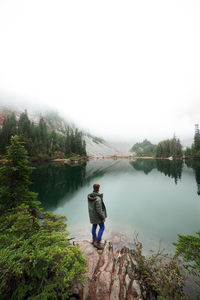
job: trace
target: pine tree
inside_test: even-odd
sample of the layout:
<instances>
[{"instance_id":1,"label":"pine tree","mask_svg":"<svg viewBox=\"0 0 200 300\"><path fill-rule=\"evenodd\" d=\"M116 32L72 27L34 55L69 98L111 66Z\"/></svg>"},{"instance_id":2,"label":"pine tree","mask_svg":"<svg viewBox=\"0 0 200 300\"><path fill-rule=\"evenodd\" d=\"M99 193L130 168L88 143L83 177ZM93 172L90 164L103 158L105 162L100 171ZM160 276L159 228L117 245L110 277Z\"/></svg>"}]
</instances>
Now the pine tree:
<instances>
[{"instance_id":1,"label":"pine tree","mask_svg":"<svg viewBox=\"0 0 200 300\"><path fill-rule=\"evenodd\" d=\"M53 130L50 135L50 145L51 153L54 153L56 150L58 146L57 143L57 136L55 130Z\"/></svg>"},{"instance_id":2,"label":"pine tree","mask_svg":"<svg viewBox=\"0 0 200 300\"><path fill-rule=\"evenodd\" d=\"M42 154L46 154L47 152L47 127L45 122L43 118L41 118L39 122L39 141L40 149Z\"/></svg>"},{"instance_id":3,"label":"pine tree","mask_svg":"<svg viewBox=\"0 0 200 300\"><path fill-rule=\"evenodd\" d=\"M0 141L0 152L3 154L5 154L6 150L6 147L9 145L11 136L16 134L17 132L17 123L16 118L14 113L13 113L9 115L5 118L5 119L2 127Z\"/></svg>"},{"instance_id":4,"label":"pine tree","mask_svg":"<svg viewBox=\"0 0 200 300\"><path fill-rule=\"evenodd\" d=\"M6 157L7 161L6 161L1 169L0 178L1 185L0 186L0 210L1 214L5 212L8 209L16 208L19 204L27 204L34 213L35 215L35 209L38 205L38 202L35 201L35 194L29 191L29 187L30 183L29 178L33 168L28 165L27 152L24 147L22 142L20 142L18 136L11 137L11 144L8 149Z\"/></svg>"},{"instance_id":5,"label":"pine tree","mask_svg":"<svg viewBox=\"0 0 200 300\"><path fill-rule=\"evenodd\" d=\"M20 136L24 136L26 138L30 137L30 126L31 124L27 114L27 111L25 111L25 112L21 114L18 122L18 133Z\"/></svg>"},{"instance_id":6,"label":"pine tree","mask_svg":"<svg viewBox=\"0 0 200 300\"><path fill-rule=\"evenodd\" d=\"M82 149L82 155L86 156L87 155L86 150L86 144L85 140L83 140Z\"/></svg>"},{"instance_id":7,"label":"pine tree","mask_svg":"<svg viewBox=\"0 0 200 300\"><path fill-rule=\"evenodd\" d=\"M65 146L65 154L68 156L70 156L71 152L71 140L69 128L68 128L66 137Z\"/></svg>"},{"instance_id":8,"label":"pine tree","mask_svg":"<svg viewBox=\"0 0 200 300\"><path fill-rule=\"evenodd\" d=\"M11 144L8 149L7 161L0 170L0 241L0 299L20 300L25 299L33 300L45 299L67 299L70 294L71 286L75 280L83 280L83 275L85 271L85 260L82 255L80 249L76 246L71 245L68 239L68 233L66 230L65 217L55 215L49 212L42 212L36 199L36 194L32 193L28 190L31 168L27 162L27 153L18 137L14 136L11 140Z\"/></svg>"},{"instance_id":9,"label":"pine tree","mask_svg":"<svg viewBox=\"0 0 200 300\"><path fill-rule=\"evenodd\" d=\"M199 126L197 123L195 126L194 144L195 151L199 151L200 149L200 135Z\"/></svg>"},{"instance_id":10,"label":"pine tree","mask_svg":"<svg viewBox=\"0 0 200 300\"><path fill-rule=\"evenodd\" d=\"M70 145L71 153L75 153L75 142L74 133L72 129L70 136Z\"/></svg>"}]
</instances>

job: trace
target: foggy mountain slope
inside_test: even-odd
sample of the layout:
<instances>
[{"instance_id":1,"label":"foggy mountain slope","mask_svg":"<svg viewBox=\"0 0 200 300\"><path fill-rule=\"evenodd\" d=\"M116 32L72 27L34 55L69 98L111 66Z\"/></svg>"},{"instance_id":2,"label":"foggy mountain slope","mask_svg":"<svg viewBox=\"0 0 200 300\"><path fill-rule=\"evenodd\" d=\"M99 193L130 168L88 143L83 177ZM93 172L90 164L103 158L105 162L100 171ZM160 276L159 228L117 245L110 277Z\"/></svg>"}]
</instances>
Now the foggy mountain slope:
<instances>
[{"instance_id":1,"label":"foggy mountain slope","mask_svg":"<svg viewBox=\"0 0 200 300\"><path fill-rule=\"evenodd\" d=\"M125 155L130 155L130 153L124 145L120 143L116 144L108 142L101 138L94 136L86 132L80 128L77 128L82 131L83 137L86 143L86 151L88 156L96 157L109 156L118 155L116 156ZM77 127L76 125L62 117L56 112L54 111L43 112L31 111L29 110L27 113L30 120L38 125L41 116L45 121L49 130L54 130L58 133L63 135L66 134L67 128L74 129ZM7 106L0 106L0 118L4 119L8 115L14 112L17 120L18 120L20 116L25 110L9 107L11 106L5 107Z\"/></svg>"},{"instance_id":2,"label":"foggy mountain slope","mask_svg":"<svg viewBox=\"0 0 200 300\"><path fill-rule=\"evenodd\" d=\"M62 117L55 111L39 112L41 111L32 111L24 109L15 108L10 106L0 106L0 117L1 117L5 118L8 114L14 113L16 117L17 120L19 120L21 114L25 112L27 112L28 117L32 123L33 122L36 125L40 124L39 123L40 118L43 118L46 124L48 129L53 130L55 130L57 133L64 134L69 127L70 129L74 128L74 125L70 122L69 122Z\"/></svg>"},{"instance_id":3,"label":"foggy mountain slope","mask_svg":"<svg viewBox=\"0 0 200 300\"><path fill-rule=\"evenodd\" d=\"M10 106L1 106L0 104L0 117L4 118L3 119L7 116L13 113L14 113L17 120L19 120L21 113L22 113L26 110L16 109L18 108L13 108ZM40 115L36 113L31 112L31 114L29 111L28 115L31 121L35 123L36 124L40 123L39 122Z\"/></svg>"},{"instance_id":4,"label":"foggy mountain slope","mask_svg":"<svg viewBox=\"0 0 200 300\"><path fill-rule=\"evenodd\" d=\"M127 153L126 152L115 147L115 146L108 142L104 141L100 141L98 142L94 140L91 136L85 135L84 138L86 142L86 151L89 156L99 157L100 156L111 156L115 155L118 156L123 155L127 155Z\"/></svg>"}]
</instances>

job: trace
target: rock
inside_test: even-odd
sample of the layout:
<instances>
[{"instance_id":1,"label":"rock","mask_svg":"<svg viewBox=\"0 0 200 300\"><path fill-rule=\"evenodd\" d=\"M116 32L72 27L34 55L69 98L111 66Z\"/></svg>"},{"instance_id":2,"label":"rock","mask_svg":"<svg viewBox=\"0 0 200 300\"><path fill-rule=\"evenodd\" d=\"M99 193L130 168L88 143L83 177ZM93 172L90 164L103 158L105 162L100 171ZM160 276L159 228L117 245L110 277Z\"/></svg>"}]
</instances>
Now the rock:
<instances>
[{"instance_id":1,"label":"rock","mask_svg":"<svg viewBox=\"0 0 200 300\"><path fill-rule=\"evenodd\" d=\"M125 279L126 289L128 290L130 282L131 282L131 279L130 279L128 274L126 274Z\"/></svg>"},{"instance_id":2,"label":"rock","mask_svg":"<svg viewBox=\"0 0 200 300\"><path fill-rule=\"evenodd\" d=\"M129 249L124 246L120 251L119 249L114 251L112 243L108 242L109 243L104 242L104 250L98 250L94 248L90 241L84 240L86 241L75 241L74 244L78 245L83 252L84 257L87 259L87 265L86 280L83 284L75 285L73 288L73 294L78 295L78 299L83 300L140 300L145 299L143 296L141 287L138 280L137 281L138 275L136 269L137 264L133 258Z\"/></svg>"},{"instance_id":3,"label":"rock","mask_svg":"<svg viewBox=\"0 0 200 300\"><path fill-rule=\"evenodd\" d=\"M87 262L87 267L88 271L86 275L86 277L90 280L92 279L96 268L99 260L99 255L96 250L90 242L88 242L80 241L78 244L80 248L83 252L83 254L88 263Z\"/></svg>"},{"instance_id":4,"label":"rock","mask_svg":"<svg viewBox=\"0 0 200 300\"><path fill-rule=\"evenodd\" d=\"M141 298L141 293L140 286L137 280L133 280L132 285L132 290L135 297L136 295L136 299L141 299L140 296Z\"/></svg>"},{"instance_id":5,"label":"rock","mask_svg":"<svg viewBox=\"0 0 200 300\"><path fill-rule=\"evenodd\" d=\"M122 238L118 235L115 235L112 240L112 242L117 244L120 243L121 239Z\"/></svg>"}]
</instances>

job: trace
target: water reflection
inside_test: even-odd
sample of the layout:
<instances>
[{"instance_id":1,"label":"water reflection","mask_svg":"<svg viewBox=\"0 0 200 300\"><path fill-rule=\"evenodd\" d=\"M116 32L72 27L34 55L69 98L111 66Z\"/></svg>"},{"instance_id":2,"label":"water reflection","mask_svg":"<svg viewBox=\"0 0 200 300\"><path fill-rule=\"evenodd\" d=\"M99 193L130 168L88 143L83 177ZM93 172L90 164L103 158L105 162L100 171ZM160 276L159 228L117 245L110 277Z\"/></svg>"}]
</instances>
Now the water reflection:
<instances>
[{"instance_id":1,"label":"water reflection","mask_svg":"<svg viewBox=\"0 0 200 300\"><path fill-rule=\"evenodd\" d=\"M129 163L137 170L142 170L146 174L150 173L153 169L157 169L160 172L166 174L164 175L172 178L174 178L175 183L177 184L178 180L182 179L181 178L183 166L183 161L178 160L169 161L171 160L152 160L140 159Z\"/></svg>"},{"instance_id":2,"label":"water reflection","mask_svg":"<svg viewBox=\"0 0 200 300\"><path fill-rule=\"evenodd\" d=\"M175 183L177 184L178 180L182 179L181 178L183 166L183 161L179 160L178 161L176 160L171 161L169 160L156 160L156 164L157 170L163 173L167 176L173 178L174 178Z\"/></svg>"},{"instance_id":3,"label":"water reflection","mask_svg":"<svg viewBox=\"0 0 200 300\"><path fill-rule=\"evenodd\" d=\"M198 160L186 160L185 162L187 166L188 167L192 168L194 172L197 185L197 194L200 195L200 161Z\"/></svg>"},{"instance_id":4,"label":"water reflection","mask_svg":"<svg viewBox=\"0 0 200 300\"><path fill-rule=\"evenodd\" d=\"M151 159L139 159L135 161L131 161L130 163L134 168L135 170L140 171L142 170L146 174L150 173L152 170L156 168L156 161Z\"/></svg>"},{"instance_id":5,"label":"water reflection","mask_svg":"<svg viewBox=\"0 0 200 300\"><path fill-rule=\"evenodd\" d=\"M181 178L184 164L183 161L155 160L139 159L135 161L123 160L108 160L94 161L78 165L70 166L66 164L46 164L36 167L31 177L32 184L30 188L33 191L38 193L38 200L42 203L42 207L46 210L52 210L58 207L64 196L66 202L66 195L71 195L81 187L102 177L109 174L117 174L135 171L142 171L147 175L155 169L169 177L174 179L176 185ZM200 195L200 161L196 160L187 160L185 163L188 168L192 168L194 172L197 185L197 194ZM129 167L133 167L133 170Z\"/></svg>"},{"instance_id":6,"label":"water reflection","mask_svg":"<svg viewBox=\"0 0 200 300\"><path fill-rule=\"evenodd\" d=\"M59 163L57 164L45 164L36 168L32 173L31 180L33 183L30 188L33 191L38 193L38 200L42 203L42 207L46 210L51 210L59 205L59 203L63 198L67 194L72 193L84 184L86 168L86 162L80 165L76 165L70 166L66 164Z\"/></svg>"}]
</instances>

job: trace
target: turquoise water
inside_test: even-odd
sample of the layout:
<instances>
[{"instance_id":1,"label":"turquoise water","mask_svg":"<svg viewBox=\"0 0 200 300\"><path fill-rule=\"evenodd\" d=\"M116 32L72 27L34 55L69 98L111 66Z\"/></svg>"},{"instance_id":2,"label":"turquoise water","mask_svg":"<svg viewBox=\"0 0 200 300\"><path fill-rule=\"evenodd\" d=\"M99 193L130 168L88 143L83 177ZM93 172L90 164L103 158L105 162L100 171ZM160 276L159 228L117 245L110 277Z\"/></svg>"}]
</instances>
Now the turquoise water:
<instances>
[{"instance_id":1,"label":"turquoise water","mask_svg":"<svg viewBox=\"0 0 200 300\"><path fill-rule=\"evenodd\" d=\"M100 183L108 213L104 238L111 240L117 235L121 237L121 242L131 245L134 239L135 234L139 234L139 239L144 243L146 251L150 249L164 248L168 251L173 251L172 242L176 241L178 234L193 234L200 229L200 197L198 194L198 186L200 167L198 161L184 163L171 161L137 160L136 161L124 159L120 160L106 159L100 160L92 160L80 166L77 165L71 166L64 164L54 164L44 165L36 168L32 176L33 185L31 189L39 193L38 197L42 204L43 210L49 210L55 213L67 216L67 221L68 229L72 237L81 238L90 238L90 233L91 227L89 223L87 203L87 194L91 192L94 183Z\"/></svg>"}]
</instances>

